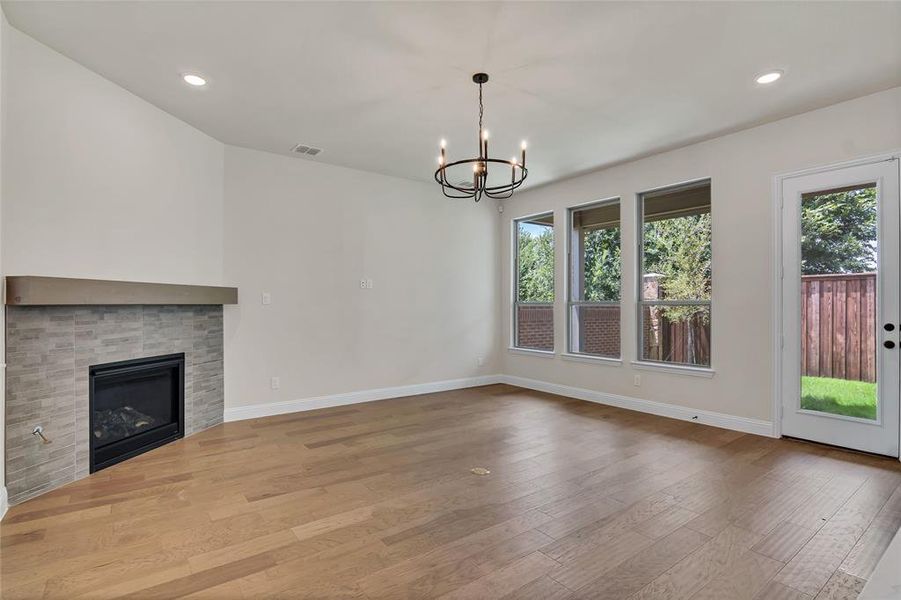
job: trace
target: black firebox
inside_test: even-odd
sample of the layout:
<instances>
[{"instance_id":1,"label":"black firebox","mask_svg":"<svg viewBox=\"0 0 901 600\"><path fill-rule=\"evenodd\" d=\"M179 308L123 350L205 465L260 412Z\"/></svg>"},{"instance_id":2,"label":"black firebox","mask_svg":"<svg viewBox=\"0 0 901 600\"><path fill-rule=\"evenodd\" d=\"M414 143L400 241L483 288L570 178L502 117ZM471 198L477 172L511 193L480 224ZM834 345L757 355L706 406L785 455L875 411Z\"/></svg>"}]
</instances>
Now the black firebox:
<instances>
[{"instance_id":1,"label":"black firebox","mask_svg":"<svg viewBox=\"0 0 901 600\"><path fill-rule=\"evenodd\" d=\"M95 472L184 436L185 355L181 353L161 356L94 365L89 368L90 424L90 471Z\"/></svg>"}]
</instances>

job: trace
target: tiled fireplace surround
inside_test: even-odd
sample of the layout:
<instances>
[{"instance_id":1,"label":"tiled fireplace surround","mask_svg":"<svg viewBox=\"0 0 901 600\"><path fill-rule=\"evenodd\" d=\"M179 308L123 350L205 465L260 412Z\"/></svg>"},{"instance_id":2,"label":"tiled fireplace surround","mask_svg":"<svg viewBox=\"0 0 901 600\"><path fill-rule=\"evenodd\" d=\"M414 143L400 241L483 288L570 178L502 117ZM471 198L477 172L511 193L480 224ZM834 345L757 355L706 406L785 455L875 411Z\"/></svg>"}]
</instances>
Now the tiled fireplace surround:
<instances>
[{"instance_id":1,"label":"tiled fireplace surround","mask_svg":"<svg viewBox=\"0 0 901 600\"><path fill-rule=\"evenodd\" d=\"M185 436L222 422L224 410L223 381L223 314L221 305L107 305L103 306L8 306L6 317L7 368L6 391L6 483L10 504L17 503L89 474L89 407L88 378L91 365L181 352L185 352ZM32 432L36 425L42 425L50 444L43 444Z\"/></svg>"}]
</instances>

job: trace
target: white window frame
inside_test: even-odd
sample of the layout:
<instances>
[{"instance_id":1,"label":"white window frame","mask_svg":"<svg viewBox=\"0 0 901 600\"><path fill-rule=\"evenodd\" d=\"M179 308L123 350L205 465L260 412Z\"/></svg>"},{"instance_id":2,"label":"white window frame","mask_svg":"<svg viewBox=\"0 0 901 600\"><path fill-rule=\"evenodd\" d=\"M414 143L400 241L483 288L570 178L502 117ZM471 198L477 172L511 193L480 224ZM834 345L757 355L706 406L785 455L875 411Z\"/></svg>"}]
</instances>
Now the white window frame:
<instances>
[{"instance_id":1,"label":"white window frame","mask_svg":"<svg viewBox=\"0 0 901 600\"><path fill-rule=\"evenodd\" d=\"M566 341L565 356L570 358L621 364L623 351L622 334L623 299L622 222L622 202L620 196L615 196L578 205L567 207L566 232L566 275L564 284L566 295ZM584 279L581 273L575 273L574 252L581 252L581 239L576 239L573 223L573 217L574 213L582 210L611 205L617 205L619 209L620 245L620 299L616 301L603 301L599 302L579 301L574 300L573 288L577 281L580 286ZM574 350L574 342L577 338L576 330L578 326L573 320L574 306L618 306L620 310L620 344L617 356L608 356L578 351Z\"/></svg>"},{"instance_id":2,"label":"white window frame","mask_svg":"<svg viewBox=\"0 0 901 600\"><path fill-rule=\"evenodd\" d=\"M554 313L557 299L556 288L557 277L556 268L557 238L556 233L556 216L553 209L515 218L511 220L512 229L511 233L512 271L511 333L509 350L515 353L542 355L551 357L555 355L556 343L556 323L554 318L554 342L551 350L545 350L518 346L518 309L519 305L542 306L549 306ZM552 230L554 235L554 297L551 303L536 302L519 302L519 224L524 221L531 221L548 216L553 218Z\"/></svg>"},{"instance_id":3,"label":"white window frame","mask_svg":"<svg viewBox=\"0 0 901 600\"><path fill-rule=\"evenodd\" d=\"M709 184L711 196L711 208L710 213L712 217L713 191L712 177L707 176L640 191L636 195L636 267L635 271L636 305L635 357L631 364L638 369L659 371L711 378L714 374L713 314L713 297L708 301L645 301L643 297L644 270L644 200L646 195L664 192L673 192L683 189L695 187L705 183ZM702 305L708 307L710 323L710 365L696 365L664 361L658 361L644 358L643 309L646 305L664 306L669 305L681 306L692 305ZM711 262L713 266L713 240L714 236L713 225L711 220ZM711 267L711 290L713 287L713 267Z\"/></svg>"}]
</instances>

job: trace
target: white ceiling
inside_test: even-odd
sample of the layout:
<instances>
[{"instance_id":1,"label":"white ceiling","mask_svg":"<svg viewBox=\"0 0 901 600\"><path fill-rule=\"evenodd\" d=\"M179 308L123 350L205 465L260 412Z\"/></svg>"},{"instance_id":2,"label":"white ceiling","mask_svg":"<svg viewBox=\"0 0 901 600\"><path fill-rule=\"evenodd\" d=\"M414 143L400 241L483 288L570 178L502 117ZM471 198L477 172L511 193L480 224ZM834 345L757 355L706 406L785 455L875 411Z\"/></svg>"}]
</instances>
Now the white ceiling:
<instances>
[{"instance_id":1,"label":"white ceiling","mask_svg":"<svg viewBox=\"0 0 901 600\"><path fill-rule=\"evenodd\" d=\"M440 138L447 138L451 160L475 153L478 92L469 75L482 69L492 76L485 89L485 124L490 131L492 152L502 159L514 155L522 138L529 139L529 182L534 185L867 94L901 84L901 2L788 3L634 2L584 3L118 2L6 2L2 3L9 21L16 27L223 142L285 154L298 141L325 149L313 160L421 180L431 179ZM786 70L783 80L766 88L754 84L754 76L772 67ZM211 83L204 89L189 88L178 75L187 71L202 73Z\"/></svg>"}]
</instances>

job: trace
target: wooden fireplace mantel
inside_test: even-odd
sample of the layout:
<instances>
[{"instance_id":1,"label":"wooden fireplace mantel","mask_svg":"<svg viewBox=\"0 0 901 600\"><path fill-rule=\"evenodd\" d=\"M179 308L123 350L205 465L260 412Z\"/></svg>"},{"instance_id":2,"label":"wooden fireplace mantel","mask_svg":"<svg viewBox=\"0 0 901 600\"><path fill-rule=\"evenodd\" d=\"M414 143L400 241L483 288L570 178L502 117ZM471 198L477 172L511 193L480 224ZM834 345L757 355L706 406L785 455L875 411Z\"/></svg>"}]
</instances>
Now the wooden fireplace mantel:
<instances>
[{"instance_id":1,"label":"wooden fireplace mantel","mask_svg":"<svg viewBox=\"0 0 901 600\"><path fill-rule=\"evenodd\" d=\"M88 305L215 305L238 304L238 289L233 287L204 286L122 281L33 276L6 276L5 305L21 306Z\"/></svg>"}]
</instances>

